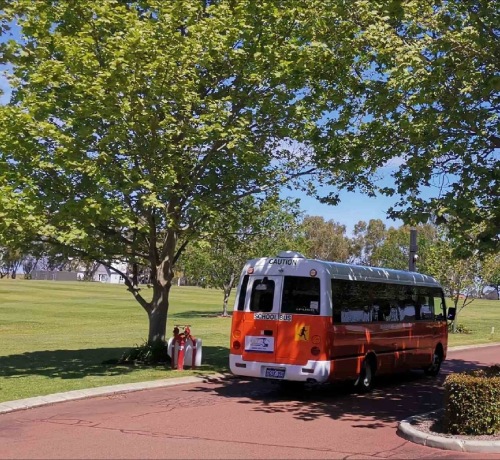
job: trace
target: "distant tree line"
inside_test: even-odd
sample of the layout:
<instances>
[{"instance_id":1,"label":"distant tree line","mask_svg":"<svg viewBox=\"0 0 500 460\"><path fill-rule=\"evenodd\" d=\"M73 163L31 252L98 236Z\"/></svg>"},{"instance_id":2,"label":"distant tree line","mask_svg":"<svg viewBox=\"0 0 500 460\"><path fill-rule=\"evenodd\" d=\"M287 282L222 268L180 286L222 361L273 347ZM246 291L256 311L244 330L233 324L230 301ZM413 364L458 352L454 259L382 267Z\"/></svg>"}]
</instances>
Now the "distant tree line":
<instances>
[{"instance_id":1,"label":"distant tree line","mask_svg":"<svg viewBox=\"0 0 500 460\"><path fill-rule=\"evenodd\" d=\"M275 214L271 217L261 210L253 223L243 226L240 231L230 235L219 233L214 237L199 241L187 248L180 260L178 267L191 284L222 289L224 293L223 313L227 314L227 299L238 280L243 263L250 258L276 255L280 250L296 250L310 258L405 270L409 267L409 257L410 226L405 225L398 227L387 227L382 220L358 221L351 236L347 234L346 226L333 220L326 220L320 216L300 216L296 208L293 212L273 209L267 211ZM500 254L480 256L478 252L460 260L453 251L454 242L444 229L430 223L417 226L418 248L417 271L436 277L444 287L446 295L452 299L455 308L459 311L473 299L482 297L487 286L495 290L498 299L500 284ZM292 210L294 205L289 203Z\"/></svg>"},{"instance_id":2,"label":"distant tree line","mask_svg":"<svg viewBox=\"0 0 500 460\"><path fill-rule=\"evenodd\" d=\"M408 270L410 231L410 226L388 227L379 219L358 222L354 227L353 234L348 236L346 226L333 220L326 220L320 216L303 215L296 201L286 200L257 201L249 197L245 202L246 212L240 215L240 225L227 232L223 221L204 236L187 246L177 265L176 277L192 285L219 289L223 292L222 315L228 315L228 300L238 281L243 264L249 259L274 255L283 250L296 250L309 258L404 270ZM476 253L460 259L454 254L454 242L445 230L434 224L430 223L416 227L418 238L418 250L417 271L437 277L458 313L474 299L482 297L487 286L495 290L498 300L500 285L500 254L488 254L481 257ZM20 271L25 279L31 279L34 270L61 271L81 271L84 280L91 281L99 265L97 261L70 257L53 251L51 246L33 243L23 247L0 247L0 278L16 278ZM135 285L148 284L150 280L149 267L129 264L127 273L135 279ZM240 208L234 207L227 210L228 214L238 214Z\"/></svg>"}]
</instances>

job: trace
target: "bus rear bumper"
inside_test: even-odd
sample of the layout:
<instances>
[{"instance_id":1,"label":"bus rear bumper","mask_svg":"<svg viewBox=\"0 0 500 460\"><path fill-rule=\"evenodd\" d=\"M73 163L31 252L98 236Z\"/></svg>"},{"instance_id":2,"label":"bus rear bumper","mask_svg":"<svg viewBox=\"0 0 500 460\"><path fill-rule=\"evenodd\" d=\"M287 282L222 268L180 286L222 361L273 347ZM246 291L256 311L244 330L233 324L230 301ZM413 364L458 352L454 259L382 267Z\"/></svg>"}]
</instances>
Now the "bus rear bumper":
<instances>
[{"instance_id":1,"label":"bus rear bumper","mask_svg":"<svg viewBox=\"0 0 500 460\"><path fill-rule=\"evenodd\" d=\"M229 360L231 372L235 375L247 377L263 378L274 380L285 380L301 382L312 382L323 383L328 380L330 373L330 361L316 361L310 360L304 365L297 365L259 362L253 361L244 361L241 355L230 354Z\"/></svg>"}]
</instances>

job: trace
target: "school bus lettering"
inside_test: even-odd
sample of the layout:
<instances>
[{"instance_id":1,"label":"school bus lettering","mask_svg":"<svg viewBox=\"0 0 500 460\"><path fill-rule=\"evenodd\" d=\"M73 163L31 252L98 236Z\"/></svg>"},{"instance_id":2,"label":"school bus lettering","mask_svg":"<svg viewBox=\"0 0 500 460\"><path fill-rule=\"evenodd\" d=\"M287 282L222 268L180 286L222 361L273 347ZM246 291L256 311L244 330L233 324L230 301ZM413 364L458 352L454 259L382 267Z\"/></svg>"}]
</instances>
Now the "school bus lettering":
<instances>
[{"instance_id":1,"label":"school bus lettering","mask_svg":"<svg viewBox=\"0 0 500 460\"><path fill-rule=\"evenodd\" d=\"M277 321L275 320L282 321L292 321L292 315L290 314L283 314L261 313L255 313L254 316L254 320L270 320Z\"/></svg>"},{"instance_id":2,"label":"school bus lettering","mask_svg":"<svg viewBox=\"0 0 500 460\"><path fill-rule=\"evenodd\" d=\"M254 315L254 319L257 320L277 320L278 318L278 314L264 313L255 313Z\"/></svg>"},{"instance_id":3,"label":"school bus lettering","mask_svg":"<svg viewBox=\"0 0 500 460\"><path fill-rule=\"evenodd\" d=\"M297 260L293 259L286 259L273 258L269 259L269 264L272 265L291 265L296 266L297 264Z\"/></svg>"}]
</instances>

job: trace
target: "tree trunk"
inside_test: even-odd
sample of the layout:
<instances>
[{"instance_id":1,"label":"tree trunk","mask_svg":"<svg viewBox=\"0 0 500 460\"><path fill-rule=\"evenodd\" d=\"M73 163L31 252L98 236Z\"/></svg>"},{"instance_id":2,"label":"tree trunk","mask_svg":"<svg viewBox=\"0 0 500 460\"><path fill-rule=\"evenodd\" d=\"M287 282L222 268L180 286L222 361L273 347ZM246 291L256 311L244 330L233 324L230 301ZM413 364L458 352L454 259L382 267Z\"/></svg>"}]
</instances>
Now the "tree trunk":
<instances>
[{"instance_id":1,"label":"tree trunk","mask_svg":"<svg viewBox=\"0 0 500 460\"><path fill-rule=\"evenodd\" d=\"M163 241L163 247L159 251L156 229L154 226L155 218L152 212L148 218L151 223L149 247L149 256L151 275L151 282L153 290L153 295L150 303L146 303L142 297L138 294L138 290L132 286L132 290L137 298L148 313L149 322L148 345L164 345L166 337L166 329L169 306L169 295L174 275L173 269L176 259L176 254L178 237L178 233L175 227L181 218L174 212L179 202L174 200L169 202L168 207L168 213L169 217L172 221L171 226L167 231Z\"/></svg>"},{"instance_id":2,"label":"tree trunk","mask_svg":"<svg viewBox=\"0 0 500 460\"><path fill-rule=\"evenodd\" d=\"M453 302L454 300L455 313L455 317L452 323L452 331L454 334L457 333L457 327L458 311L458 307L459 295L458 294L454 297Z\"/></svg>"},{"instance_id":3,"label":"tree trunk","mask_svg":"<svg viewBox=\"0 0 500 460\"><path fill-rule=\"evenodd\" d=\"M228 301L231 291L231 287L225 286L224 289L223 309L222 316L224 317L228 316Z\"/></svg>"},{"instance_id":4,"label":"tree trunk","mask_svg":"<svg viewBox=\"0 0 500 460\"><path fill-rule=\"evenodd\" d=\"M230 296L233 286L234 288L234 283L236 279L236 274L232 273L228 284L224 284L223 287L224 292L223 307L223 311L222 316L227 317L228 315L228 300Z\"/></svg>"},{"instance_id":5,"label":"tree trunk","mask_svg":"<svg viewBox=\"0 0 500 460\"><path fill-rule=\"evenodd\" d=\"M156 280L153 286L154 291L153 295L153 299L151 303L151 310L148 311L149 325L148 344L152 345L160 342L165 343L166 333L166 327L169 303L170 281L164 287Z\"/></svg>"}]
</instances>

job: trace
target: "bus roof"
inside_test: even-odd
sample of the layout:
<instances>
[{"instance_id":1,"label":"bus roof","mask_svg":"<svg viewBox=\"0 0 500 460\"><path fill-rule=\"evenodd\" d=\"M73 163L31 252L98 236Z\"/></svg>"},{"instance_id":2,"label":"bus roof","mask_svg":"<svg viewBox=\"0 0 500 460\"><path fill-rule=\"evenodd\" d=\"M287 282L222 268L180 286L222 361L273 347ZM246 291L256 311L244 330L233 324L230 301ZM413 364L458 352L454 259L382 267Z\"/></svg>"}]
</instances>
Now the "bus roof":
<instances>
[{"instance_id":1,"label":"bus roof","mask_svg":"<svg viewBox=\"0 0 500 460\"><path fill-rule=\"evenodd\" d=\"M400 284L421 285L431 287L440 287L438 281L432 277L421 273L377 267L359 265L305 258L302 254L290 251L285 251L274 257L254 259L247 262L247 266L253 266L257 273L265 273L270 274L269 269L274 266L286 265L290 266L290 263L293 259L293 264L300 272L309 273L310 269L315 268L316 270L323 269L331 278L358 281L381 282L388 282L396 284Z\"/></svg>"},{"instance_id":2,"label":"bus roof","mask_svg":"<svg viewBox=\"0 0 500 460\"><path fill-rule=\"evenodd\" d=\"M382 281L406 284L433 286L440 287L439 283L432 277L421 273L377 267L365 266L332 262L316 261L322 263L333 278L353 280L363 281L382 282Z\"/></svg>"}]
</instances>

